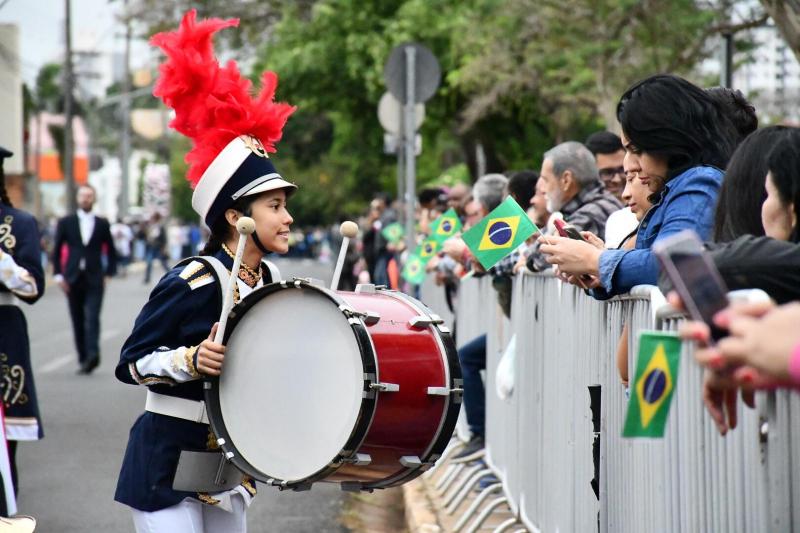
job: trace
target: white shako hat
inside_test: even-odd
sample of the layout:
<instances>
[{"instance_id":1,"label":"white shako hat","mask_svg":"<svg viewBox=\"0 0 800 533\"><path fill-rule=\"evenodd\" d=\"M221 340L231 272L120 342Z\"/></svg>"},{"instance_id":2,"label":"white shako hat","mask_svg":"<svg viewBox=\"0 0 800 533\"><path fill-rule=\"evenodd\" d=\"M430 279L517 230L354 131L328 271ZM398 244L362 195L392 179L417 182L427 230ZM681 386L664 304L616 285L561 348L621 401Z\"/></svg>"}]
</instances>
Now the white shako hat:
<instances>
[{"instance_id":1,"label":"white shako hat","mask_svg":"<svg viewBox=\"0 0 800 533\"><path fill-rule=\"evenodd\" d=\"M278 78L272 71L261 74L261 89L257 95L251 94L252 82L241 75L235 61L230 61L222 68L214 54L212 37L220 29L238 25L238 19L223 20L216 18L198 20L196 10L192 9L186 13L177 29L153 35L150 42L164 51L166 59L159 67L160 75L152 92L176 112L170 126L193 141L193 146L185 158L189 166L186 177L193 189L192 206L210 228L241 197L282 188L289 193L297 188L278 174L267 154L275 151L275 143L280 140L285 123L296 107L274 101Z\"/></svg>"},{"instance_id":2,"label":"white shako hat","mask_svg":"<svg viewBox=\"0 0 800 533\"><path fill-rule=\"evenodd\" d=\"M192 207L203 219L209 227L233 205L239 198L278 189L286 189L287 196L296 190L297 186L283 179L273 165L260 141L251 136L242 135L231 140L228 144L211 163L202 175L194 190L192 197Z\"/></svg>"}]
</instances>

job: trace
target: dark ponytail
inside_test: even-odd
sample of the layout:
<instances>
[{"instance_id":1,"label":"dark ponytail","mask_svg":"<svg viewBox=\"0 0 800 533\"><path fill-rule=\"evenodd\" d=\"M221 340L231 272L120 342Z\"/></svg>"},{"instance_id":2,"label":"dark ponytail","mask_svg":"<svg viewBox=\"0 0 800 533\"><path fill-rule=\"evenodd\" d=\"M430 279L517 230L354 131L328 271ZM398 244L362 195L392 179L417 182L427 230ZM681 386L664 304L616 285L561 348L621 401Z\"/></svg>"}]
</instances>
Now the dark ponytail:
<instances>
[{"instance_id":1,"label":"dark ponytail","mask_svg":"<svg viewBox=\"0 0 800 533\"><path fill-rule=\"evenodd\" d=\"M210 228L211 232L207 241L200 253L204 256L214 255L222 249L222 245L231 235L235 229L231 226L223 215L216 220ZM240 212L247 216L251 216L252 212L252 205L254 201L259 195L243 196L236 200L229 208Z\"/></svg>"}]
</instances>

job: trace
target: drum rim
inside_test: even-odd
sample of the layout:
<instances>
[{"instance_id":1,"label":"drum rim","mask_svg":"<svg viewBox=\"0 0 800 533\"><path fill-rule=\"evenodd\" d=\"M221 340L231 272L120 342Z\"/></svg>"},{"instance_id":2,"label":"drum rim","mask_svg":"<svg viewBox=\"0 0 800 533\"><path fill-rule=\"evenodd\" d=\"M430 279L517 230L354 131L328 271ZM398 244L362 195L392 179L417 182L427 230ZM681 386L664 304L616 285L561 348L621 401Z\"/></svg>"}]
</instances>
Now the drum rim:
<instances>
[{"instance_id":1,"label":"drum rim","mask_svg":"<svg viewBox=\"0 0 800 533\"><path fill-rule=\"evenodd\" d=\"M257 468L244 458L232 440L222 417L219 393L219 376L208 376L204 383L204 398L210 425L224 455L236 468L257 480L280 489L302 489L317 481L324 479L333 473L362 446L373 420L377 406L377 395L367 394L370 380L366 376L373 374L379 379L376 352L366 326L360 317L346 317L356 338L361 357L364 380L361 404L356 422L344 446L328 465L304 478L295 480L285 480L271 476ZM297 288L314 289L333 302L344 315L344 309L349 307L347 303L333 291L313 283L309 280L296 278L291 281L284 280L266 285L255 290L233 307L228 317L228 324L223 339L223 344L227 344L232 333L247 311L264 298L275 292Z\"/></svg>"},{"instance_id":2,"label":"drum rim","mask_svg":"<svg viewBox=\"0 0 800 533\"><path fill-rule=\"evenodd\" d=\"M445 396L445 407L442 411L442 416L436 433L431 440L431 443L420 458L421 466L406 467L399 473L377 481L362 484L364 489L385 488L401 485L421 475L430 465L432 461L438 460L451 439L457 423L462 401L454 402L452 393ZM435 323L431 330L440 349L445 375L445 381L451 390L457 387L456 380L463 379L457 352L451 333L446 329ZM415 298L399 291L386 289L379 289L381 293L400 300L422 314L433 315L433 311L422 302ZM450 338L450 342L445 341Z\"/></svg>"}]
</instances>

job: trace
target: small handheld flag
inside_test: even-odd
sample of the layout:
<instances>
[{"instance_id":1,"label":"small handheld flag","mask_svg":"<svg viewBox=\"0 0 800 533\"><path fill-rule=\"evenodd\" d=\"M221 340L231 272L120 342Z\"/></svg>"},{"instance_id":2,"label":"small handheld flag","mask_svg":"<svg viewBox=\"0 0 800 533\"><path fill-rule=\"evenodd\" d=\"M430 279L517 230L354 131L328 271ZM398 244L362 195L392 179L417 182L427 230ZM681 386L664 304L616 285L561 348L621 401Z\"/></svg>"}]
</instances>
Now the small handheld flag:
<instances>
[{"instance_id":1,"label":"small handheld flag","mask_svg":"<svg viewBox=\"0 0 800 533\"><path fill-rule=\"evenodd\" d=\"M382 235L385 239L391 243L396 243L400 241L404 236L405 232L403 226L399 222L395 222L388 225L381 231Z\"/></svg>"},{"instance_id":2,"label":"small handheld flag","mask_svg":"<svg viewBox=\"0 0 800 533\"><path fill-rule=\"evenodd\" d=\"M435 220L431 225L431 233L429 238L442 242L455 235L461 231L462 226L459 218L455 210L450 208Z\"/></svg>"},{"instance_id":3,"label":"small handheld flag","mask_svg":"<svg viewBox=\"0 0 800 533\"><path fill-rule=\"evenodd\" d=\"M513 198L510 196L476 225L463 234L463 240L484 268L488 269L513 251L528 238L539 230Z\"/></svg>"},{"instance_id":4,"label":"small handheld flag","mask_svg":"<svg viewBox=\"0 0 800 533\"><path fill-rule=\"evenodd\" d=\"M442 246L441 242L430 238L428 238L421 243L415 252L426 264L441 248Z\"/></svg>"},{"instance_id":5,"label":"small handheld flag","mask_svg":"<svg viewBox=\"0 0 800 533\"><path fill-rule=\"evenodd\" d=\"M640 336L635 378L632 383L632 389L623 433L623 437L650 437L659 438L663 436L672 398L678 377L681 348L681 341L676 333L670 332L643 331Z\"/></svg>"},{"instance_id":6,"label":"small handheld flag","mask_svg":"<svg viewBox=\"0 0 800 533\"><path fill-rule=\"evenodd\" d=\"M425 277L425 265L427 261L423 260L417 255L411 254L408 258L402 272L402 277L412 284L418 285L421 284Z\"/></svg>"}]
</instances>

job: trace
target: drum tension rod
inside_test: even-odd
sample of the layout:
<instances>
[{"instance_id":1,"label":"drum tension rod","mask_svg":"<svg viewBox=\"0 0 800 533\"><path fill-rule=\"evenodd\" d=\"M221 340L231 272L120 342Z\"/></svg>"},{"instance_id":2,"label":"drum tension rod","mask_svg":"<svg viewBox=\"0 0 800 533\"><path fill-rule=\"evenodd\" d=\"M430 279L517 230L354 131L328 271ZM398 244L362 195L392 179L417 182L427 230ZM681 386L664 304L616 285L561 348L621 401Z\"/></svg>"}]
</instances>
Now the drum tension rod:
<instances>
[{"instance_id":1,"label":"drum tension rod","mask_svg":"<svg viewBox=\"0 0 800 533\"><path fill-rule=\"evenodd\" d=\"M419 329L423 329L428 327L432 325L440 325L444 323L444 320L439 316L435 314L429 315L418 315L414 317L409 320L409 324L412 328Z\"/></svg>"},{"instance_id":2,"label":"drum tension rod","mask_svg":"<svg viewBox=\"0 0 800 533\"><path fill-rule=\"evenodd\" d=\"M344 304L339 305L339 310L349 319L360 319L364 321L365 325L372 326L380 321L380 314L374 311L370 311L360 312L355 310L351 307Z\"/></svg>"},{"instance_id":3,"label":"drum tension rod","mask_svg":"<svg viewBox=\"0 0 800 533\"><path fill-rule=\"evenodd\" d=\"M351 464L355 466L366 466L371 464L372 460L370 454L360 453L356 453L351 456L347 457L342 457L340 461L342 463Z\"/></svg>"},{"instance_id":4,"label":"drum tension rod","mask_svg":"<svg viewBox=\"0 0 800 533\"><path fill-rule=\"evenodd\" d=\"M460 395L464 393L463 384L463 380L459 379L454 379L452 388L446 386L440 387L427 387L427 394L429 395L448 396L452 394L457 395L456 400L460 399Z\"/></svg>"}]
</instances>

